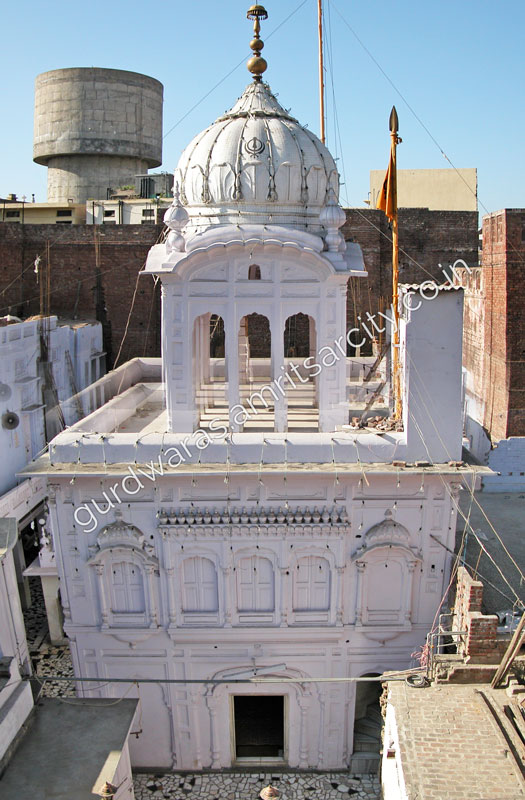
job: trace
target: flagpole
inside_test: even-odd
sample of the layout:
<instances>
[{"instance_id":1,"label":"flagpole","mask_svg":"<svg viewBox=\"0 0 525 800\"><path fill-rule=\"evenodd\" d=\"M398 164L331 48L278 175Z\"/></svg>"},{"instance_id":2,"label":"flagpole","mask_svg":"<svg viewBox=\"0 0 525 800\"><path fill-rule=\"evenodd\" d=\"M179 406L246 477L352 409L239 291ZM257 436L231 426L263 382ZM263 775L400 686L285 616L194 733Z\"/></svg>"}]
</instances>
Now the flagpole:
<instances>
[{"instance_id":1,"label":"flagpole","mask_svg":"<svg viewBox=\"0 0 525 800\"><path fill-rule=\"evenodd\" d=\"M391 139L392 173L392 204L393 208L392 225L392 289L394 317L393 352L393 372L394 412L395 419L400 421L402 412L401 393L400 359L399 314L399 253L398 228L397 181L397 144L401 142L398 132L399 123L395 106L393 106L390 116L389 123Z\"/></svg>"},{"instance_id":2,"label":"flagpole","mask_svg":"<svg viewBox=\"0 0 525 800\"><path fill-rule=\"evenodd\" d=\"M322 0L318 0L318 26L319 48L319 81L320 103L320 138L323 144L325 144L325 116L324 77L323 54L323 39L322 16Z\"/></svg>"}]
</instances>

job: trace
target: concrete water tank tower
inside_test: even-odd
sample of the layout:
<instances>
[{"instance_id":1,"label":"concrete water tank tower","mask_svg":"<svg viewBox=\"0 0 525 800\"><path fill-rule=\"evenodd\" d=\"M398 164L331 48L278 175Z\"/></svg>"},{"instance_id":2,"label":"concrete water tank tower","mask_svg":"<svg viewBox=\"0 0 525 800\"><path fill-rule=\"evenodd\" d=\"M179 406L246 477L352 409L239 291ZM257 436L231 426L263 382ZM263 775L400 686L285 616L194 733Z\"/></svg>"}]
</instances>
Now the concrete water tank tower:
<instances>
[{"instance_id":1,"label":"concrete water tank tower","mask_svg":"<svg viewBox=\"0 0 525 800\"><path fill-rule=\"evenodd\" d=\"M134 176L162 164L162 119L163 85L155 79L138 73L120 70L96 68L71 68L49 71L38 75L35 82L34 161L48 167L47 202L86 202L89 198L106 199L108 188L116 189L123 184L133 183Z\"/></svg>"}]
</instances>

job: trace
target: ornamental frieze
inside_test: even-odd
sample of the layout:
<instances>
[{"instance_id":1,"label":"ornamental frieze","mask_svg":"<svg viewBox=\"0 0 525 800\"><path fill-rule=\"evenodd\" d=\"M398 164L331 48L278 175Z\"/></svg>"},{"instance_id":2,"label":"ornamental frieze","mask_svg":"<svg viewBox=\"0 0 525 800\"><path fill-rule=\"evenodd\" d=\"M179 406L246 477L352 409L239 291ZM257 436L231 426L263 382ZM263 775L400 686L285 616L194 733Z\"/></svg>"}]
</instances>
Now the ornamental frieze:
<instances>
[{"instance_id":1,"label":"ornamental frieze","mask_svg":"<svg viewBox=\"0 0 525 800\"><path fill-rule=\"evenodd\" d=\"M290 509L280 507L276 510L262 508L204 509L186 508L167 510L161 509L157 515L159 528L164 535L177 536L215 536L220 537L225 535L238 536L262 535L273 536L343 536L351 531L346 508L333 507Z\"/></svg>"}]
</instances>

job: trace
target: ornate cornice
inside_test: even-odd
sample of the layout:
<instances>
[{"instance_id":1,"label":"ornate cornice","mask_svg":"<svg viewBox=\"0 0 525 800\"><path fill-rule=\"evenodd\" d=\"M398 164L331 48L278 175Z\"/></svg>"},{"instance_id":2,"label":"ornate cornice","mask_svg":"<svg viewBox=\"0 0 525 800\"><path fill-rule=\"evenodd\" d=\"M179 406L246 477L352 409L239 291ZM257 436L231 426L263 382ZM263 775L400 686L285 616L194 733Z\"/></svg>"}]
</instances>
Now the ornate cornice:
<instances>
[{"instance_id":1,"label":"ornate cornice","mask_svg":"<svg viewBox=\"0 0 525 800\"><path fill-rule=\"evenodd\" d=\"M274 525L265 524L253 525L230 525L226 524L216 525L200 525L182 526L159 525L162 535L168 538L191 538L235 536L244 536L265 535L269 537L320 536L344 537L351 529L348 524L322 525L296 525L292 524Z\"/></svg>"},{"instance_id":2,"label":"ornate cornice","mask_svg":"<svg viewBox=\"0 0 525 800\"><path fill-rule=\"evenodd\" d=\"M238 536L265 535L270 536L343 536L351 531L346 509L333 507L288 509L280 507L276 509L257 507L248 509L235 507L231 509L207 508L203 510L192 508L183 508L168 510L161 509L158 513L158 526L164 536L182 537L207 536L220 537L225 535Z\"/></svg>"}]
</instances>

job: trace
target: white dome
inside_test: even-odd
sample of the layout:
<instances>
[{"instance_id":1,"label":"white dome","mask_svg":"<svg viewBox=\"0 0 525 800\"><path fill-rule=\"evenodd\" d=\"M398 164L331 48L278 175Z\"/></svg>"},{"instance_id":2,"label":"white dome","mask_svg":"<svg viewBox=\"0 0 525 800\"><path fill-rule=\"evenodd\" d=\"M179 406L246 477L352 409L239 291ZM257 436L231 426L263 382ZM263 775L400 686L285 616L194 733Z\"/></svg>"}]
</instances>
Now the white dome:
<instances>
[{"instance_id":1,"label":"white dome","mask_svg":"<svg viewBox=\"0 0 525 800\"><path fill-rule=\"evenodd\" d=\"M325 203L328 190L332 188L338 198L339 177L335 163L328 150L315 135L303 127L282 108L266 83L254 82L248 86L232 109L195 137L182 154L175 172L175 182L179 184L181 199L189 214L189 228L200 229L219 223L252 223L285 225L316 231L320 230L319 214Z\"/></svg>"}]
</instances>

